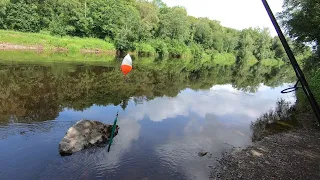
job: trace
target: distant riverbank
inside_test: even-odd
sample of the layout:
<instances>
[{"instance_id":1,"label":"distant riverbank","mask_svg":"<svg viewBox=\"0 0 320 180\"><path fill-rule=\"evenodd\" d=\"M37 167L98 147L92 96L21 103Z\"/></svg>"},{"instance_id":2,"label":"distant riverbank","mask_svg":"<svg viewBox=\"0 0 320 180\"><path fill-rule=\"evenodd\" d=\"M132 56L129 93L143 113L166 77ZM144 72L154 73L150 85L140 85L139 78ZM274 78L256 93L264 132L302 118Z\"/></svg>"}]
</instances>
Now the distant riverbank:
<instances>
[{"instance_id":1,"label":"distant riverbank","mask_svg":"<svg viewBox=\"0 0 320 180\"><path fill-rule=\"evenodd\" d=\"M83 38L66 36L60 37L51 35L47 33L29 33L13 31L0 30L0 51L30 51L45 54L61 53L77 55L78 56L85 54L110 55L115 56L117 55L117 51L114 44L101 39L93 38ZM205 54L200 58L198 57L197 59L202 59L213 62L216 64L227 65L236 64L236 58L234 54L228 53L217 53L215 54ZM141 56L157 57L158 56L145 42L140 44L136 44L137 48L136 50L129 53L134 55ZM265 59L260 61L262 65L269 66L279 66L284 64L283 60L271 59ZM191 52L186 52L181 58L187 59L194 58ZM247 60L249 65L253 65L259 62L255 59ZM166 56L160 58L171 58Z\"/></svg>"}]
</instances>

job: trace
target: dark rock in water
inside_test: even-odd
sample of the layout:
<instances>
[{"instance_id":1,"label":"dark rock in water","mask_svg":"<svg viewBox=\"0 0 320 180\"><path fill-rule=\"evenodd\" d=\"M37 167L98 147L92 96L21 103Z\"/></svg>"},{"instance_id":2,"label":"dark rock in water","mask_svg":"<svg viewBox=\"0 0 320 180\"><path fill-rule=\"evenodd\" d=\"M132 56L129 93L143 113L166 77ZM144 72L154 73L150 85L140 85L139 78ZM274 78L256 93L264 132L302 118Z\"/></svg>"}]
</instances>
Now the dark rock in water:
<instances>
[{"instance_id":1,"label":"dark rock in water","mask_svg":"<svg viewBox=\"0 0 320 180\"><path fill-rule=\"evenodd\" d=\"M70 155L73 153L81 150L88 147L105 143L110 139L112 130L112 125L105 124L97 121L86 120L82 120L80 121L79 121L69 129L63 139L60 141L59 146L59 151L61 155ZM119 127L117 125L115 132L115 136L117 135Z\"/></svg>"},{"instance_id":2,"label":"dark rock in water","mask_svg":"<svg viewBox=\"0 0 320 180\"><path fill-rule=\"evenodd\" d=\"M199 152L198 155L200 157L206 156L208 153L209 152Z\"/></svg>"}]
</instances>

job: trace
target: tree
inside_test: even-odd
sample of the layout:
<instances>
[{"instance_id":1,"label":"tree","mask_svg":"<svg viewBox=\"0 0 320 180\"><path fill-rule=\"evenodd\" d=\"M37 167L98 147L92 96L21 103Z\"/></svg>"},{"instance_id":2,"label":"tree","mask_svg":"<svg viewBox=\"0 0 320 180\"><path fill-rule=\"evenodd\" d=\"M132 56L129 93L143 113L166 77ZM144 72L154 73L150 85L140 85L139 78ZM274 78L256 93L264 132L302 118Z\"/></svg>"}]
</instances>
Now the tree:
<instances>
[{"instance_id":1,"label":"tree","mask_svg":"<svg viewBox=\"0 0 320 180\"><path fill-rule=\"evenodd\" d=\"M90 12L88 15L92 18L93 24L92 32L95 37L104 38L108 37L115 41L116 48L121 51L134 50L134 41L136 41L138 37L138 31L140 23L140 18L138 10L133 6L133 2L121 0L111 0L107 3L103 0L96 0L98 1L93 1L89 4Z\"/></svg>"},{"instance_id":2,"label":"tree","mask_svg":"<svg viewBox=\"0 0 320 180\"><path fill-rule=\"evenodd\" d=\"M248 60L252 57L254 48L254 40L250 32L253 30L251 29L244 29L240 34L240 36L238 48L238 60L243 61Z\"/></svg>"},{"instance_id":3,"label":"tree","mask_svg":"<svg viewBox=\"0 0 320 180\"><path fill-rule=\"evenodd\" d=\"M159 19L158 15L159 11L159 9L156 5L155 3L152 3L145 0L140 0L138 1L137 2L137 8L139 12L141 20L141 25L139 29L139 40L148 40L152 38L155 34L156 31L158 27Z\"/></svg>"},{"instance_id":4,"label":"tree","mask_svg":"<svg viewBox=\"0 0 320 180\"><path fill-rule=\"evenodd\" d=\"M298 41L303 42L315 42L318 46L320 38L320 25L319 27L320 21L320 0L285 0L283 5L284 11L278 15L282 19L282 23L290 36Z\"/></svg>"},{"instance_id":5,"label":"tree","mask_svg":"<svg viewBox=\"0 0 320 180\"><path fill-rule=\"evenodd\" d=\"M61 35L65 35L65 34L73 36L85 37L90 36L91 32L92 23L92 19L90 18L85 17L85 15L82 10L82 4L77 0L72 0L68 1L58 0L58 3L55 15L53 17L50 25L51 31L52 33Z\"/></svg>"},{"instance_id":6,"label":"tree","mask_svg":"<svg viewBox=\"0 0 320 180\"><path fill-rule=\"evenodd\" d=\"M11 3L7 5L6 12L6 16L5 21L7 29L11 29L26 32L39 32L40 30L40 18L37 12L38 7L34 4L30 3L29 5L25 0L20 0L15 3Z\"/></svg>"},{"instance_id":7,"label":"tree","mask_svg":"<svg viewBox=\"0 0 320 180\"><path fill-rule=\"evenodd\" d=\"M165 7L160 10L160 20L159 25L158 36L164 38L164 37L168 37L171 39L175 39L180 41L184 41L187 40L189 31L189 26L187 13L185 9L181 7L175 7L171 8Z\"/></svg>"},{"instance_id":8,"label":"tree","mask_svg":"<svg viewBox=\"0 0 320 180\"><path fill-rule=\"evenodd\" d=\"M210 20L206 18L199 18L195 24L194 25L194 33L193 40L197 43L202 45L205 49L209 49L212 45L213 41L212 36L212 30L208 22L210 22Z\"/></svg>"},{"instance_id":9,"label":"tree","mask_svg":"<svg viewBox=\"0 0 320 180\"><path fill-rule=\"evenodd\" d=\"M280 40L279 37L274 37L272 41L272 50L273 50L275 54L275 58L282 59L287 59L287 56L284 48L283 45L282 45Z\"/></svg>"},{"instance_id":10,"label":"tree","mask_svg":"<svg viewBox=\"0 0 320 180\"><path fill-rule=\"evenodd\" d=\"M284 58L283 53L278 41L273 40L267 29L250 28L241 31L224 27L217 21L206 18L196 18L188 15L185 8L177 6L173 7L169 7L161 0L53 0L0 0L0 29L8 29L27 32L38 32L41 30L50 31L50 34L64 36L65 35L81 37L91 37L103 39L113 43L118 50L123 52L137 50L143 54L152 55L157 53L159 56L170 55L177 57L188 56L199 57L214 57L218 53L229 56L237 56L239 60L260 60L272 58ZM314 0L285 0L286 11L281 15L287 19L283 19L293 37L310 41L314 41L319 39L318 27L319 21L317 18L319 14L318 7L319 3ZM308 53L303 47L300 40L300 45L294 45L296 51L299 51L299 57L302 57L301 53ZM300 21L307 25L300 25ZM309 9L315 12L308 12ZM309 24L306 20L311 20Z\"/></svg>"},{"instance_id":11,"label":"tree","mask_svg":"<svg viewBox=\"0 0 320 180\"><path fill-rule=\"evenodd\" d=\"M6 12L7 6L9 2L5 1L3 1L1 0L0 3L0 29L7 29L6 22Z\"/></svg>"},{"instance_id":12,"label":"tree","mask_svg":"<svg viewBox=\"0 0 320 180\"><path fill-rule=\"evenodd\" d=\"M256 31L256 36L257 36L255 40L255 48L253 53L258 60L269 59L267 58L272 58L274 57L274 53L271 51L272 41L270 34L268 29L256 29L253 31Z\"/></svg>"},{"instance_id":13,"label":"tree","mask_svg":"<svg viewBox=\"0 0 320 180\"><path fill-rule=\"evenodd\" d=\"M223 48L224 52L231 53L235 53L235 50L239 42L239 32L237 30L229 28L225 28L225 32L223 38Z\"/></svg>"}]
</instances>

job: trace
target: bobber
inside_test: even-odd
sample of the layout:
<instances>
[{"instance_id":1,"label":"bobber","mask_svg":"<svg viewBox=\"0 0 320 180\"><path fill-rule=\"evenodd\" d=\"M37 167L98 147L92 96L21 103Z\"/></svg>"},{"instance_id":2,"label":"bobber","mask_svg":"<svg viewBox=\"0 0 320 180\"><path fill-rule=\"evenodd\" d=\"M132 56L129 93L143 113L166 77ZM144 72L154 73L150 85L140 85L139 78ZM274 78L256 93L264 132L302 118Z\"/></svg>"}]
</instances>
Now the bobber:
<instances>
[{"instance_id":1,"label":"bobber","mask_svg":"<svg viewBox=\"0 0 320 180\"><path fill-rule=\"evenodd\" d=\"M124 58L121 65L121 70L124 75L127 75L132 69L132 60L129 54L127 54Z\"/></svg>"}]
</instances>

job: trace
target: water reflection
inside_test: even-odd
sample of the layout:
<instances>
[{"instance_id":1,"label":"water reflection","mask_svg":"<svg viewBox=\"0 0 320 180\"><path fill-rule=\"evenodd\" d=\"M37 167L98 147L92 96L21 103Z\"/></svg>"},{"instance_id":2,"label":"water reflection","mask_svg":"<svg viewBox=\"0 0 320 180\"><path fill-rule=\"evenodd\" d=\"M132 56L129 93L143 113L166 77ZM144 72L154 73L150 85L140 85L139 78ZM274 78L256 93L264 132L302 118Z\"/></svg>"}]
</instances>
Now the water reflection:
<instances>
[{"instance_id":1,"label":"water reflection","mask_svg":"<svg viewBox=\"0 0 320 180\"><path fill-rule=\"evenodd\" d=\"M116 63L105 66L98 66L63 64L32 65L28 64L0 65L0 148L0 158L3 163L0 167L0 175L5 179L90 179L94 178L137 179L207 179L209 172L209 166L214 166L215 160L224 152L234 147L243 147L249 144L251 135L250 126L251 122L275 106L277 100L281 97L292 103L295 99L292 95L281 95L280 91L290 84L282 84L286 82L291 82L291 77L285 76L287 67L263 67L259 64L252 66L245 66L246 70L242 70L240 75L236 66L215 66L177 60L172 60L157 62L140 61L136 63L134 71L130 74L128 82L124 81ZM77 121L83 118L111 123L118 110L120 114L118 121L120 129L109 154L104 147L88 149L68 157L60 157L58 151L58 144L68 128ZM197 156L200 151L207 151L210 155L202 157Z\"/></svg>"},{"instance_id":2,"label":"water reflection","mask_svg":"<svg viewBox=\"0 0 320 180\"><path fill-rule=\"evenodd\" d=\"M263 67L258 64L251 66L244 66L246 74L236 66L215 66L180 60L169 60L155 63L143 63L136 63L134 71L130 74L128 82L124 80L117 67L117 61L115 65L111 63L109 67L82 65L54 64L40 65L20 64L10 65L0 64L0 122L4 123L13 122L23 122L42 121L55 119L64 108L68 108L82 111L94 105L119 105L125 110L129 101L132 97L137 104L162 96L173 97L177 96L180 91L188 87L193 90L208 89L217 84L230 84L236 89L248 92L256 92L261 83L273 87L279 86L282 82L290 82L293 76L288 76L288 66L278 67Z\"/></svg>"}]
</instances>

